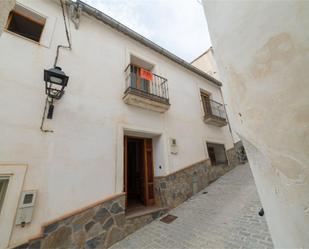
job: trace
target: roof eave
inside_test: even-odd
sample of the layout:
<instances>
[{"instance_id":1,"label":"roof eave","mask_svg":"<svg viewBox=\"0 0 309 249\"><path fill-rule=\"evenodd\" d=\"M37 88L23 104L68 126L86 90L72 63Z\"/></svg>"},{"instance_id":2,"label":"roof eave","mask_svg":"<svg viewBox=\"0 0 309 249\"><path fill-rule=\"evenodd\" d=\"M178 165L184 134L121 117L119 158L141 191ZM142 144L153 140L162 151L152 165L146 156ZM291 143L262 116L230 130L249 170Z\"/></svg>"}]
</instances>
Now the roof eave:
<instances>
[{"instance_id":1,"label":"roof eave","mask_svg":"<svg viewBox=\"0 0 309 249\"><path fill-rule=\"evenodd\" d=\"M159 53L163 55L173 61L181 65L187 69L208 80L220 87L222 86L222 83L216 79L187 62L163 48L146 38L134 31L119 22L107 15L95 8L79 0L77 2L83 6L83 12L87 13L88 15L92 16L113 28L146 46Z\"/></svg>"}]
</instances>

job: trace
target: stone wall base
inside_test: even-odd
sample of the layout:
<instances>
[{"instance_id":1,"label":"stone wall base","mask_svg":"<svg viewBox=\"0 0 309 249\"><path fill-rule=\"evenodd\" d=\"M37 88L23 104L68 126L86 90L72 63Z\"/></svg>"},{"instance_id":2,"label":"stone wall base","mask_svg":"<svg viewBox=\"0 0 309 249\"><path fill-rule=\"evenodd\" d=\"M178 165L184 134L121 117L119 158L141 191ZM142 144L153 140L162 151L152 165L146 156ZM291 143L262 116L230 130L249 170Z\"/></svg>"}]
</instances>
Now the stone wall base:
<instances>
[{"instance_id":1,"label":"stone wall base","mask_svg":"<svg viewBox=\"0 0 309 249\"><path fill-rule=\"evenodd\" d=\"M42 236L19 246L15 247L15 249L66 249L70 248L79 249L84 249L107 248L124 238L155 219L163 215L166 211L161 209L152 213L133 218L127 219L125 215L125 195L121 195L113 199L97 205L88 209L59 221L50 224L43 228Z\"/></svg>"},{"instance_id":2,"label":"stone wall base","mask_svg":"<svg viewBox=\"0 0 309 249\"><path fill-rule=\"evenodd\" d=\"M166 210L162 209L151 213L133 218L126 218L125 213L125 195L122 194L91 207L85 209L60 220L51 223L43 228L42 235L22 245L15 247L15 249L68 249L66 248L86 249L107 248L134 232L140 228L166 213ZM155 193L156 205L164 207L172 208L177 206L201 190L237 165L236 154L235 149L230 149L227 153L229 165L212 166L209 160L202 161L165 177L155 177Z\"/></svg>"},{"instance_id":3,"label":"stone wall base","mask_svg":"<svg viewBox=\"0 0 309 249\"><path fill-rule=\"evenodd\" d=\"M155 196L156 204L166 207L173 208L177 206L192 196L206 187L210 183L214 181L236 166L238 162L235 149L233 148L226 151L229 163L228 165L220 165L212 166L209 159L202 161L166 176L162 177L155 177L154 185L155 187Z\"/></svg>"}]
</instances>

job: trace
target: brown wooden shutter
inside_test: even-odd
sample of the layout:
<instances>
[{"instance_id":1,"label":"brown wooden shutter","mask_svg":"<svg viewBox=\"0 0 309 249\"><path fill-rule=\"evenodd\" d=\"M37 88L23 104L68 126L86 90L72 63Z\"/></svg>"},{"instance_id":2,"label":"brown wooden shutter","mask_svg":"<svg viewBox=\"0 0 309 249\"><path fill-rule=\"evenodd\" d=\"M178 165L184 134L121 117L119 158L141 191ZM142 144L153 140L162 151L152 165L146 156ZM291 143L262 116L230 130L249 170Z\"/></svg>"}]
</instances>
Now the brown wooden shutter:
<instances>
[{"instance_id":1,"label":"brown wooden shutter","mask_svg":"<svg viewBox=\"0 0 309 249\"><path fill-rule=\"evenodd\" d=\"M145 175L146 199L146 205L152 205L155 203L154 196L154 175L153 162L153 158L152 139L146 139L144 140L145 156Z\"/></svg>"},{"instance_id":2,"label":"brown wooden shutter","mask_svg":"<svg viewBox=\"0 0 309 249\"><path fill-rule=\"evenodd\" d=\"M210 103L210 99L209 95L203 92L202 91L201 96L203 104L203 108L204 108L205 115L211 115L212 113Z\"/></svg>"},{"instance_id":3,"label":"brown wooden shutter","mask_svg":"<svg viewBox=\"0 0 309 249\"><path fill-rule=\"evenodd\" d=\"M128 204L127 198L128 200L127 195L127 157L128 159L127 150L127 146L128 140L127 136L124 136L124 190L122 190L126 193L125 196L125 204L126 208Z\"/></svg>"}]
</instances>

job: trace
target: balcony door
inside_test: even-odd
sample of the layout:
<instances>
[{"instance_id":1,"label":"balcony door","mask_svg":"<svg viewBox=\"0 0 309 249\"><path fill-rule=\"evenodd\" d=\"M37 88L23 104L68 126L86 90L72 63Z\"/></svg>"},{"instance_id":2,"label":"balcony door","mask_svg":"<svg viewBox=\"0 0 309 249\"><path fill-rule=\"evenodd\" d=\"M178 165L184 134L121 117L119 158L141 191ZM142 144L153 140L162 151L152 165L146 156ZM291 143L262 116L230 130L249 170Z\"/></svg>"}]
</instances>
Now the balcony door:
<instances>
[{"instance_id":1,"label":"balcony door","mask_svg":"<svg viewBox=\"0 0 309 249\"><path fill-rule=\"evenodd\" d=\"M126 208L133 208L141 206L149 206L154 204L154 191L153 187L154 184L153 159L152 139L148 138L142 138L124 136L124 171L125 175L124 180L124 190L126 193Z\"/></svg>"},{"instance_id":2,"label":"balcony door","mask_svg":"<svg viewBox=\"0 0 309 249\"><path fill-rule=\"evenodd\" d=\"M203 91L202 93L201 91L201 95L203 106L205 116L207 115L211 115L212 113L210 102L210 94L207 93Z\"/></svg>"},{"instance_id":3,"label":"balcony door","mask_svg":"<svg viewBox=\"0 0 309 249\"><path fill-rule=\"evenodd\" d=\"M150 85L150 81L142 77L141 78L141 74L142 70L146 70L138 66L132 64L130 65L131 79L131 87L137 89L138 89L145 92L149 92Z\"/></svg>"}]
</instances>

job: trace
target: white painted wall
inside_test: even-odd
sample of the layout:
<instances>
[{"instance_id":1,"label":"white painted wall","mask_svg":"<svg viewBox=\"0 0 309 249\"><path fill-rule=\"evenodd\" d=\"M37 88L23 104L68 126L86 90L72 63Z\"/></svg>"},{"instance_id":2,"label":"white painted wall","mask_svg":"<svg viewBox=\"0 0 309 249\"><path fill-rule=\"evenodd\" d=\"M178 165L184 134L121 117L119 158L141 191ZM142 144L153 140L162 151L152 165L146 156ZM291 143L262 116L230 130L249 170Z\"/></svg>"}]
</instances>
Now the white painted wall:
<instances>
[{"instance_id":1,"label":"white painted wall","mask_svg":"<svg viewBox=\"0 0 309 249\"><path fill-rule=\"evenodd\" d=\"M208 50L194 60L191 64L196 67L202 70L210 75L220 81L221 80L220 77L219 70L216 62L214 56L213 48L211 46Z\"/></svg>"},{"instance_id":2,"label":"white painted wall","mask_svg":"<svg viewBox=\"0 0 309 249\"><path fill-rule=\"evenodd\" d=\"M214 50L221 76L229 89L226 101L240 125L235 128L240 135L245 147L259 192L275 247L280 248L309 248L309 163L309 95L309 69L309 32L307 32L309 24L309 1L233 1L229 2L203 1L204 7Z\"/></svg>"},{"instance_id":3,"label":"white painted wall","mask_svg":"<svg viewBox=\"0 0 309 249\"><path fill-rule=\"evenodd\" d=\"M58 63L70 78L63 98L55 103L54 119L46 121L45 128L53 129L55 133L42 133L39 129L45 101L43 70L51 68L53 64L57 45L66 43L64 28L60 6L55 1L41 0L22 0L23 4L55 21L44 31L42 39L51 37L49 46L40 45L7 32L3 33L0 40L0 107L0 156L0 163L7 164L23 163L29 165L23 186L23 190L38 189L38 196L32 223L23 228L14 226L10 245L22 242L39 233L42 224L67 213L119 192L123 190L123 134L130 132L144 134L154 138L155 156L155 172L157 176L167 174L204 159L208 158L205 142L209 140L225 144L227 150L234 145L227 126L222 128L208 125L203 122L203 111L199 92L201 88L211 92L215 101L222 102L220 91L215 85L124 35L114 30L93 18L83 15L79 29L75 30L71 22L72 51L61 50ZM125 78L124 69L129 63L130 53L147 60L155 65L155 72L168 79L171 107L166 113L162 114L127 105L123 102L122 98L125 87ZM169 137L177 138L179 150L177 155L169 154ZM10 212L15 214L16 210L11 208Z\"/></svg>"},{"instance_id":4,"label":"white painted wall","mask_svg":"<svg viewBox=\"0 0 309 249\"><path fill-rule=\"evenodd\" d=\"M8 15L10 11L14 6L15 4L15 0L7 0L3 1L0 1L0 37L5 26Z\"/></svg>"}]
</instances>

